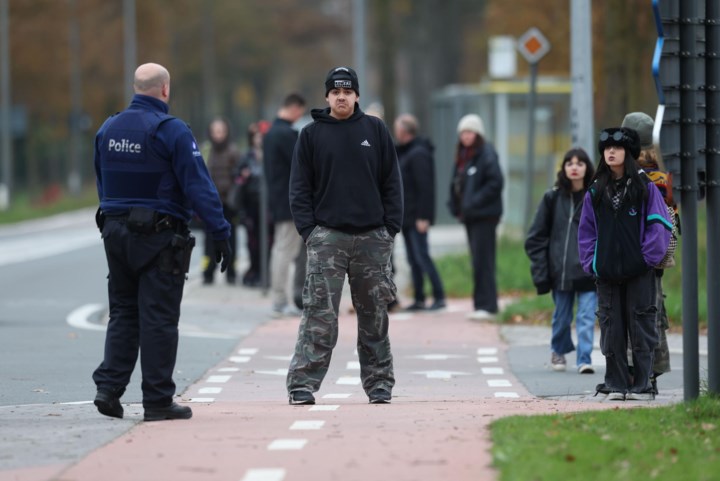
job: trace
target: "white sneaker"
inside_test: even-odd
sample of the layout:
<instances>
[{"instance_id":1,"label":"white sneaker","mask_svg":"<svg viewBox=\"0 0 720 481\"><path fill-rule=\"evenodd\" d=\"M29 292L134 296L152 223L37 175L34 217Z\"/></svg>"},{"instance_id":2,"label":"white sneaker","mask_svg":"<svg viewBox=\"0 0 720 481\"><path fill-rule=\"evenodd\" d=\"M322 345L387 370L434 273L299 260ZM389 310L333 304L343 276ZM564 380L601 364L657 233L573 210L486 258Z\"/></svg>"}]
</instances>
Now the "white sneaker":
<instances>
[{"instance_id":1,"label":"white sneaker","mask_svg":"<svg viewBox=\"0 0 720 481\"><path fill-rule=\"evenodd\" d=\"M578 373L581 374L592 374L595 372L593 367L589 364L582 364L578 366Z\"/></svg>"},{"instance_id":2,"label":"white sneaker","mask_svg":"<svg viewBox=\"0 0 720 481\"><path fill-rule=\"evenodd\" d=\"M496 316L488 311L480 309L472 312L467 315L467 319L478 321L494 321Z\"/></svg>"},{"instance_id":3,"label":"white sneaker","mask_svg":"<svg viewBox=\"0 0 720 481\"><path fill-rule=\"evenodd\" d=\"M654 393L650 392L636 393L632 392L628 392L626 396L626 400L647 401L651 401L655 399Z\"/></svg>"},{"instance_id":4,"label":"white sneaker","mask_svg":"<svg viewBox=\"0 0 720 481\"><path fill-rule=\"evenodd\" d=\"M625 393L621 392L610 392L607 397L607 400L614 401L624 401L626 398Z\"/></svg>"}]
</instances>

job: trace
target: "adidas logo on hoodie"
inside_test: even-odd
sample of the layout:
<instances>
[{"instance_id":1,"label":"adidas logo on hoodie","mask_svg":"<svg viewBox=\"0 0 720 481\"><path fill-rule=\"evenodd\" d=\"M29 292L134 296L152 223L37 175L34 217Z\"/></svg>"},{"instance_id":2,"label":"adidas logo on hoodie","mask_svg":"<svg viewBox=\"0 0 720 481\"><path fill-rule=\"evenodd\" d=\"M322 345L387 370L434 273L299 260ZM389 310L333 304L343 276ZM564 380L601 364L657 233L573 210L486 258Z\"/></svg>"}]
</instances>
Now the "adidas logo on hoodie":
<instances>
[{"instance_id":1,"label":"adidas logo on hoodie","mask_svg":"<svg viewBox=\"0 0 720 481\"><path fill-rule=\"evenodd\" d=\"M359 145L367 147L371 147L371 145L368 141L367 139L365 140Z\"/></svg>"}]
</instances>

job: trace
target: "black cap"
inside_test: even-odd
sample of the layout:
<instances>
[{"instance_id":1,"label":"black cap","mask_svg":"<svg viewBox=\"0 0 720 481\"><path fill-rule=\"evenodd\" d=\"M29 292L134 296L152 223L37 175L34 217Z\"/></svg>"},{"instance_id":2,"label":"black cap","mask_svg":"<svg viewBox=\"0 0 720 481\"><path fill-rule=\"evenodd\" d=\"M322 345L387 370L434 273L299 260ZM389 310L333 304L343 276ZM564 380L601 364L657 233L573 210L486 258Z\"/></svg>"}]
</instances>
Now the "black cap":
<instances>
[{"instance_id":1,"label":"black cap","mask_svg":"<svg viewBox=\"0 0 720 481\"><path fill-rule=\"evenodd\" d=\"M599 136L598 146L598 150L601 156L602 156L606 147L613 146L619 146L625 148L626 152L630 154L634 159L638 159L641 150L639 137L637 132L633 129L625 127L619 128L609 128L602 130Z\"/></svg>"},{"instance_id":2,"label":"black cap","mask_svg":"<svg viewBox=\"0 0 720 481\"><path fill-rule=\"evenodd\" d=\"M357 74L352 68L346 67L337 67L330 70L327 75L325 83L325 88L326 90L325 95L327 96L330 90L337 88L348 88L354 90L359 97L359 84Z\"/></svg>"}]
</instances>

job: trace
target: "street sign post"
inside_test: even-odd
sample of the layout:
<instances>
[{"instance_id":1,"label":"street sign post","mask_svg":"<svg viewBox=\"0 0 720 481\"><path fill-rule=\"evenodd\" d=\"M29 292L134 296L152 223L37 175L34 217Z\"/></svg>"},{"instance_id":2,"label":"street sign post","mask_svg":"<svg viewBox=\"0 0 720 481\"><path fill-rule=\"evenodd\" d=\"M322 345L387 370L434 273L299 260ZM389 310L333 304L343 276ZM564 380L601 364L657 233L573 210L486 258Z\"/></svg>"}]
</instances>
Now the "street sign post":
<instances>
[{"instance_id":1,"label":"street sign post","mask_svg":"<svg viewBox=\"0 0 720 481\"><path fill-rule=\"evenodd\" d=\"M537 28L533 27L526 31L518 40L517 49L530 64L530 85L528 101L529 118L528 129L527 177L526 178L526 203L524 215L524 228L527 229L530 223L531 214L533 211L533 194L532 194L534 179L534 148L535 126L536 87L537 83L537 65L540 59L547 54L550 49L550 44L547 39Z\"/></svg>"},{"instance_id":2,"label":"street sign post","mask_svg":"<svg viewBox=\"0 0 720 481\"><path fill-rule=\"evenodd\" d=\"M536 28L534 26L528 30L518 39L517 46L519 51L530 64L537 63L541 58L547 54L550 49L550 44L546 37Z\"/></svg>"}]
</instances>

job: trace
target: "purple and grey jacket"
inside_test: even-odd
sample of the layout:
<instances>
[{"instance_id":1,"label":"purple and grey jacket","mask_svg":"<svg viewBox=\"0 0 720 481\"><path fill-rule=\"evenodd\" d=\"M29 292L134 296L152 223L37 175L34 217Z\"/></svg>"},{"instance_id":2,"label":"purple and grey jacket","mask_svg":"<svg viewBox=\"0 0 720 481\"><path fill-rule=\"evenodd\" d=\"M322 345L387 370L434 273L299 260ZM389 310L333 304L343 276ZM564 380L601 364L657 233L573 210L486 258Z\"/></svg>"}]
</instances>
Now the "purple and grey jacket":
<instances>
[{"instance_id":1,"label":"purple and grey jacket","mask_svg":"<svg viewBox=\"0 0 720 481\"><path fill-rule=\"evenodd\" d=\"M658 265L666 253L670 240L672 227L663 198L656 186L648 179L646 184L648 192L647 201L639 204L630 200L623 200L618 209L614 209L609 198L603 198L596 209L593 203L593 197L598 194L607 197L606 193L595 192L593 184L584 198L578 233L578 243L580 260L584 270L598 278L613 281L621 281L635 277Z\"/></svg>"}]
</instances>

